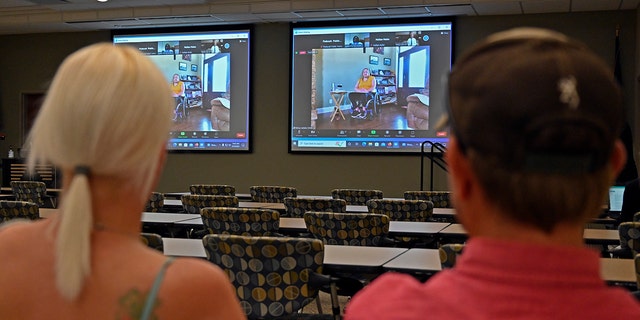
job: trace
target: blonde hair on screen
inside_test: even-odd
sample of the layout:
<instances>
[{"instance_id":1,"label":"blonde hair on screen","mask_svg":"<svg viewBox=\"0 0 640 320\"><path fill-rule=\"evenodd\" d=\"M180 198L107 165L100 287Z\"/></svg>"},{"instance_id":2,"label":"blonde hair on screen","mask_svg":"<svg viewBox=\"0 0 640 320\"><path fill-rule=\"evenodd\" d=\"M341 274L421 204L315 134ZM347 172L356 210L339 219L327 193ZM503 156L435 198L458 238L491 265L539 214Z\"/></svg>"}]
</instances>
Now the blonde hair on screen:
<instances>
[{"instance_id":1,"label":"blonde hair on screen","mask_svg":"<svg viewBox=\"0 0 640 320\"><path fill-rule=\"evenodd\" d=\"M56 237L55 267L57 287L65 298L73 300L81 293L85 277L90 274L90 236L93 224L92 202L89 181L92 175L115 177L123 181L122 187L142 191L141 195L147 196L151 190L159 164L158 157L166 142L171 124L172 102L169 85L164 76L152 62L133 47L99 43L81 49L64 60L54 78L29 136L30 151L28 165L31 170L37 163L49 163L71 174L78 168L83 169L69 178L70 184L65 192L61 207L62 214Z\"/></svg>"}]
</instances>

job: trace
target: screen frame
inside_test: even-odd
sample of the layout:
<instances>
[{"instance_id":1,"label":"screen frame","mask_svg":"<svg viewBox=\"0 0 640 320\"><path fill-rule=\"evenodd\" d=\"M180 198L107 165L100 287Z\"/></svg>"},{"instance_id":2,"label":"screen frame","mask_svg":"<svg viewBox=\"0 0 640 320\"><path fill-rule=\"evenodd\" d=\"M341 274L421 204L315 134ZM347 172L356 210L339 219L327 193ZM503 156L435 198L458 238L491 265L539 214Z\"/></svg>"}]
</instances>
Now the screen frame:
<instances>
[{"instance_id":1,"label":"screen frame","mask_svg":"<svg viewBox=\"0 0 640 320\"><path fill-rule=\"evenodd\" d=\"M361 155L391 156L406 155L433 154L442 154L446 149L446 142L428 140L436 138L425 138L417 147L415 151L407 151L387 150L383 151L369 150L362 151L350 150L327 150L323 148L308 150L293 149L294 113L294 100L293 93L294 73L295 69L294 62L294 31L299 28L319 28L373 26L377 27L388 25L405 25L427 23L451 23L450 46L450 62L449 73L455 61L456 52L455 47L457 32L457 18L454 16L441 16L443 17L409 18L401 18L370 20L350 20L346 21L342 20L316 21L294 22L290 22L289 38L290 42L289 55L290 62L289 79L289 108L288 139L287 143L288 153L293 154ZM389 65L383 63L386 58L382 58L378 65L373 65L373 67L384 67ZM443 101L441 112L446 113L446 101ZM373 47L366 47L371 49L373 53Z\"/></svg>"},{"instance_id":2,"label":"screen frame","mask_svg":"<svg viewBox=\"0 0 640 320\"><path fill-rule=\"evenodd\" d=\"M155 35L168 34L191 33L222 32L247 31L249 35L248 39L247 80L247 114L246 133L247 137L246 141L247 145L246 149L235 149L231 148L227 149L173 149L168 147L172 137L167 137L167 152L179 154L184 153L194 153L198 154L213 153L252 153L254 148L253 143L253 95L252 90L254 83L254 78L253 73L254 65L255 27L253 24L230 24L228 25L216 25L176 27L162 27L115 29L111 29L111 41L114 45L114 37L124 35ZM192 70L193 66L189 67L190 63L187 63L187 70Z\"/></svg>"}]
</instances>

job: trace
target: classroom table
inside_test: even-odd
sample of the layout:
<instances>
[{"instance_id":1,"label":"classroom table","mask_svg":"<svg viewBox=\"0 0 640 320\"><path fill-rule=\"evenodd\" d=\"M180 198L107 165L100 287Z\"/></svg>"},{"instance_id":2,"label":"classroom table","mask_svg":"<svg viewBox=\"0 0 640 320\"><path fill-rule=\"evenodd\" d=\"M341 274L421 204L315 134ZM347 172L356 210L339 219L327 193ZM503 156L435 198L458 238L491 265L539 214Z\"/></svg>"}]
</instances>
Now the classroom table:
<instances>
[{"instance_id":1,"label":"classroom table","mask_svg":"<svg viewBox=\"0 0 640 320\"><path fill-rule=\"evenodd\" d=\"M352 246L324 245L324 264L327 269L345 271L371 273L382 272L383 265L407 250L409 250L405 248L375 247ZM206 253L201 239L163 238L164 254L168 256L206 258Z\"/></svg>"},{"instance_id":2,"label":"classroom table","mask_svg":"<svg viewBox=\"0 0 640 320\"><path fill-rule=\"evenodd\" d=\"M619 244L619 235L617 230L603 229L591 229L588 228L584 229L583 238L586 244L611 245ZM466 230L464 228L461 224L451 224L439 232L441 239L445 238L457 240L466 240L467 236Z\"/></svg>"},{"instance_id":3,"label":"classroom table","mask_svg":"<svg viewBox=\"0 0 640 320\"><path fill-rule=\"evenodd\" d=\"M173 200L175 199L180 200L182 195L192 194L188 191L186 192L171 192L163 193L165 200ZM235 196L239 198L241 200L250 200L252 196L248 193L235 193ZM171 198L172 199L167 199L167 198Z\"/></svg>"},{"instance_id":4,"label":"classroom table","mask_svg":"<svg viewBox=\"0 0 640 320\"><path fill-rule=\"evenodd\" d=\"M438 249L411 248L401 254L383 265L383 270L415 274L432 274L442 269L440 260L439 251Z\"/></svg>"},{"instance_id":5,"label":"classroom table","mask_svg":"<svg viewBox=\"0 0 640 320\"><path fill-rule=\"evenodd\" d=\"M607 283L615 285L622 285L630 287L635 287L637 282L635 271L635 264L633 259L600 258L600 275Z\"/></svg>"}]
</instances>

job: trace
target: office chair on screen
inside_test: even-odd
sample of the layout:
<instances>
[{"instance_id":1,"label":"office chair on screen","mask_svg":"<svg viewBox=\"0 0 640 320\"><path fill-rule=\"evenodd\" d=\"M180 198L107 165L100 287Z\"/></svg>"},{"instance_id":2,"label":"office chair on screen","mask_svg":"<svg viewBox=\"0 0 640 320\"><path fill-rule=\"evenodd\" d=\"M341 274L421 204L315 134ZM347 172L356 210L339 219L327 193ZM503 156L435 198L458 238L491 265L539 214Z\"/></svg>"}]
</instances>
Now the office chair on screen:
<instances>
[{"instance_id":1,"label":"office chair on screen","mask_svg":"<svg viewBox=\"0 0 640 320\"><path fill-rule=\"evenodd\" d=\"M243 310L249 319L339 319L339 311L336 307L337 294L331 278L322 275L324 248L322 241L316 239L283 237L255 237L247 236L210 234L202 238L208 260L222 268L229 277L235 288ZM332 303L334 315L309 315L298 312L315 299L317 302L318 288L323 285L328 285L332 290Z\"/></svg>"}]
</instances>

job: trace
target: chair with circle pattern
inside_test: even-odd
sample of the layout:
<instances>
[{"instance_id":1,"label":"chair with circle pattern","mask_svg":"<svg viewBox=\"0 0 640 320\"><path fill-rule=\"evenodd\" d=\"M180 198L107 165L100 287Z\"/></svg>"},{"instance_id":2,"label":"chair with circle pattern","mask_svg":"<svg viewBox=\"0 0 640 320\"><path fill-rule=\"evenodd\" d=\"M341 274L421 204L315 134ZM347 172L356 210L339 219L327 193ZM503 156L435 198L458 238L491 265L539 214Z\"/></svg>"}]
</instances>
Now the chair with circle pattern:
<instances>
[{"instance_id":1,"label":"chair with circle pattern","mask_svg":"<svg viewBox=\"0 0 640 320\"><path fill-rule=\"evenodd\" d=\"M189 188L191 194L208 195L218 195L235 196L236 189L233 185L210 184L192 184Z\"/></svg>"},{"instance_id":2,"label":"chair with circle pattern","mask_svg":"<svg viewBox=\"0 0 640 320\"><path fill-rule=\"evenodd\" d=\"M25 201L32 202L36 204L40 207L47 208L55 208L56 204L55 197L47 195L46 186L45 182L37 181L11 181L10 184L15 200L20 201Z\"/></svg>"},{"instance_id":3,"label":"chair with circle pattern","mask_svg":"<svg viewBox=\"0 0 640 320\"><path fill-rule=\"evenodd\" d=\"M222 268L229 277L236 290L242 308L248 319L273 319L306 318L304 314L298 313L305 306L318 297L318 287L314 281L321 277L324 255L324 247L322 241L316 239L283 237L256 237L232 235L209 234L202 238L208 260ZM332 319L331 315L325 315L321 318Z\"/></svg>"},{"instance_id":4,"label":"chair with circle pattern","mask_svg":"<svg viewBox=\"0 0 640 320\"><path fill-rule=\"evenodd\" d=\"M251 200L255 202L279 203L283 203L285 197L297 197L297 190L295 187L277 186L251 186L250 189Z\"/></svg>"},{"instance_id":5,"label":"chair with circle pattern","mask_svg":"<svg viewBox=\"0 0 640 320\"><path fill-rule=\"evenodd\" d=\"M162 238L159 234L153 233L147 233L143 232L140 234L140 238L143 243L144 244L150 248L157 250L161 252L164 252L164 247Z\"/></svg>"},{"instance_id":6,"label":"chair with circle pattern","mask_svg":"<svg viewBox=\"0 0 640 320\"><path fill-rule=\"evenodd\" d=\"M344 199L347 203L347 205L366 205L366 202L371 199L383 199L383 192L380 190L358 189L335 189L331 190L332 199Z\"/></svg>"},{"instance_id":7,"label":"chair with circle pattern","mask_svg":"<svg viewBox=\"0 0 640 320\"><path fill-rule=\"evenodd\" d=\"M631 252L629 258L633 258L640 253L640 222L624 222L619 225L618 229L620 240L620 247L621 251L626 251Z\"/></svg>"},{"instance_id":8,"label":"chair with circle pattern","mask_svg":"<svg viewBox=\"0 0 640 320\"><path fill-rule=\"evenodd\" d=\"M640 222L640 212L638 212L634 214L632 221L635 222Z\"/></svg>"},{"instance_id":9,"label":"chair with circle pattern","mask_svg":"<svg viewBox=\"0 0 640 320\"><path fill-rule=\"evenodd\" d=\"M185 194L181 196L181 201L185 212L191 214L199 214L201 208L208 207L238 207L239 201L236 196L229 196L207 195L199 195Z\"/></svg>"},{"instance_id":10,"label":"chair with circle pattern","mask_svg":"<svg viewBox=\"0 0 640 320\"><path fill-rule=\"evenodd\" d=\"M149 198L145 207L145 212L163 212L164 202L164 198L165 200L164 194L159 192L152 192Z\"/></svg>"},{"instance_id":11,"label":"chair with circle pattern","mask_svg":"<svg viewBox=\"0 0 640 320\"><path fill-rule=\"evenodd\" d=\"M385 245L388 238L390 219L387 215L370 213L347 213L325 212L310 212L304 213L304 220L308 230L314 237L323 240L324 244L335 245L368 246L381 246Z\"/></svg>"},{"instance_id":12,"label":"chair with circle pattern","mask_svg":"<svg viewBox=\"0 0 640 320\"><path fill-rule=\"evenodd\" d=\"M366 202L367 207L369 212L389 215L392 221L401 221L428 222L433 213L433 203L425 200L413 200L371 199Z\"/></svg>"},{"instance_id":13,"label":"chair with circle pattern","mask_svg":"<svg viewBox=\"0 0 640 320\"><path fill-rule=\"evenodd\" d=\"M384 214L390 217L391 221L400 221L423 222L430 221L433 213L433 203L425 200L379 199L372 199L365 202L370 213ZM425 247L434 242L435 237L393 237L398 241L398 245L405 247Z\"/></svg>"},{"instance_id":14,"label":"chair with circle pattern","mask_svg":"<svg viewBox=\"0 0 640 320\"><path fill-rule=\"evenodd\" d=\"M328 212L346 212L346 201L342 199L312 198L302 197L303 198L295 197L287 197L283 199L286 211L286 217L302 218L305 212L310 211L315 211L319 212L323 211Z\"/></svg>"},{"instance_id":15,"label":"chair with circle pattern","mask_svg":"<svg viewBox=\"0 0 640 320\"><path fill-rule=\"evenodd\" d=\"M423 200L432 201L434 208L454 208L451 199L451 191L404 191L404 199L409 200Z\"/></svg>"},{"instance_id":16,"label":"chair with circle pattern","mask_svg":"<svg viewBox=\"0 0 640 320\"><path fill-rule=\"evenodd\" d=\"M451 268L455 265L457 257L462 253L465 245L460 243L448 243L446 244L442 244L439 249L439 253L442 269Z\"/></svg>"},{"instance_id":17,"label":"chair with circle pattern","mask_svg":"<svg viewBox=\"0 0 640 320\"><path fill-rule=\"evenodd\" d=\"M279 226L280 215L278 211L269 209L247 208L223 207L209 207L200 209L200 213L204 225L210 234L230 234L248 236L279 236L278 232Z\"/></svg>"},{"instance_id":18,"label":"chair with circle pattern","mask_svg":"<svg viewBox=\"0 0 640 320\"><path fill-rule=\"evenodd\" d=\"M15 201L5 200L0 202L0 222L4 222L15 219L23 219L36 220L40 219L39 214L39 206L32 202L22 201Z\"/></svg>"}]
</instances>

